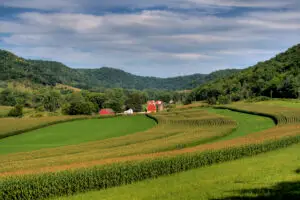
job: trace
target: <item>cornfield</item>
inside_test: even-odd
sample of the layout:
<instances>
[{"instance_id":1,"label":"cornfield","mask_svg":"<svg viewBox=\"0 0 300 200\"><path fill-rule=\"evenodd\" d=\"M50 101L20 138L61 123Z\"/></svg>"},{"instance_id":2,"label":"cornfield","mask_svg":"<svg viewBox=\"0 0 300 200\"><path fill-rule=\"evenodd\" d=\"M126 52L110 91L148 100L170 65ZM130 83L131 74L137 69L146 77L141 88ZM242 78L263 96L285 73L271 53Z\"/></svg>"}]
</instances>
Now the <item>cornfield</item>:
<instances>
[{"instance_id":1,"label":"cornfield","mask_svg":"<svg viewBox=\"0 0 300 200\"><path fill-rule=\"evenodd\" d=\"M126 184L151 178L156 178L163 175L167 175L214 164L238 159L244 157L251 156L289 146L300 142L300 136L290 137L279 140L271 141L266 143L243 146L236 148L230 148L217 151L208 151L200 153L190 154L186 154L170 158L160 158L152 160L148 160L136 163L131 162L101 167L97 167L72 171L67 171L56 173L48 173L39 175L7 178L0 181L0 199L9 199L13 200L22 199L26 200L27 199L45 199L50 197L76 194L76 193L102 189Z\"/></svg>"}]
</instances>

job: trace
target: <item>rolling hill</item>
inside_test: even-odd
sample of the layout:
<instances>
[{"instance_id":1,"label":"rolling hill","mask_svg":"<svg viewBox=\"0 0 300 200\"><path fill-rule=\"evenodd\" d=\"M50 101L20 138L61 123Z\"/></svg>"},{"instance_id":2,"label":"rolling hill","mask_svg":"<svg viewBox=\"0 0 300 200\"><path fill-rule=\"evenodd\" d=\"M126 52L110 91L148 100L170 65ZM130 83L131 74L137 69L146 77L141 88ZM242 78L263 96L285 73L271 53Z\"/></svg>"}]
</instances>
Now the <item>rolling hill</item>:
<instances>
[{"instance_id":1,"label":"rolling hill","mask_svg":"<svg viewBox=\"0 0 300 200\"><path fill-rule=\"evenodd\" d=\"M238 71L237 69L221 70L208 75L204 74L198 74L168 78L146 77L134 75L118 69L104 67L97 69L73 69L59 62L36 60L28 60L17 56L10 52L4 50L0 50L0 80L4 81L11 80L27 80L29 79L36 83L47 85L52 85L61 84L68 85L80 88L87 89L98 87L113 88L119 87L129 89L139 89L139 90L152 88L157 89L176 90L191 89L197 86L220 77L225 77Z\"/></svg>"},{"instance_id":2,"label":"rolling hill","mask_svg":"<svg viewBox=\"0 0 300 200\"><path fill-rule=\"evenodd\" d=\"M242 99L246 99L250 97L263 96L274 98L300 98L300 44L297 44L286 51L277 55L269 60L264 62L260 62L253 66L236 73L230 75L226 77L215 79L209 83L201 85L193 91L193 99L196 95L196 100L203 100L208 99L214 101L213 99L219 100L225 102L228 100L237 101Z\"/></svg>"}]
</instances>

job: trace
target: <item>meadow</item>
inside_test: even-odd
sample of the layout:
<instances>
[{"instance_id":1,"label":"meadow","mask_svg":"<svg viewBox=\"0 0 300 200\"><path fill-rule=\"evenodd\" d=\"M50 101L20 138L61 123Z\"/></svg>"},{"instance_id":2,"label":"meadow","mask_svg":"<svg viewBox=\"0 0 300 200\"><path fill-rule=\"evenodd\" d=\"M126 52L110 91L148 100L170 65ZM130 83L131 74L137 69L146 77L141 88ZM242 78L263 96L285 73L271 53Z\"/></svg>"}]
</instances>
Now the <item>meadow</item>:
<instances>
[{"instance_id":1,"label":"meadow","mask_svg":"<svg viewBox=\"0 0 300 200\"><path fill-rule=\"evenodd\" d=\"M300 111L293 101L271 101L250 103L242 102L219 106L215 108L204 106L200 103L196 106L187 106L167 112L162 112L148 116L121 117L102 120L92 119L65 123L51 126L0 140L0 142L9 141L13 144L18 141L45 145L43 149L25 152L17 151L7 152L0 156L0 185L2 185L2 194L10 198L20 198L41 199L87 192L79 195L66 197L61 199L175 199L250 199L256 196L269 195L265 197L271 199L276 193L271 193L273 187L291 179L299 181L296 174L300 139ZM143 123L153 125L145 127L141 130L136 129L129 134L124 133L116 121L126 124L124 120L130 119L141 127ZM106 120L113 122L105 129L103 137L92 132L101 128L105 125L94 124L98 121ZM92 190L100 190L116 186L120 187L100 191L88 192ZM59 145L54 148L45 148L48 144ZM135 117L139 117L144 122L139 122ZM286 169L284 163L291 168ZM73 133L77 137L70 137ZM167 177L161 177L165 175L172 175ZM240 193L245 189L245 194ZM155 180L143 180L159 178ZM248 194L253 197L244 196ZM59 130L56 134L54 130Z\"/></svg>"},{"instance_id":2,"label":"meadow","mask_svg":"<svg viewBox=\"0 0 300 200\"><path fill-rule=\"evenodd\" d=\"M45 148L50 148L69 145L73 145L91 141L107 139L108 138L117 137L141 131L143 131L156 125L156 123L152 120L144 116L136 116L132 117L121 117L102 119L92 119L68 122L59 124L36 130L32 131L19 135L10 137L0 140L0 154L14 153L19 152L31 151L40 149Z\"/></svg>"}]
</instances>

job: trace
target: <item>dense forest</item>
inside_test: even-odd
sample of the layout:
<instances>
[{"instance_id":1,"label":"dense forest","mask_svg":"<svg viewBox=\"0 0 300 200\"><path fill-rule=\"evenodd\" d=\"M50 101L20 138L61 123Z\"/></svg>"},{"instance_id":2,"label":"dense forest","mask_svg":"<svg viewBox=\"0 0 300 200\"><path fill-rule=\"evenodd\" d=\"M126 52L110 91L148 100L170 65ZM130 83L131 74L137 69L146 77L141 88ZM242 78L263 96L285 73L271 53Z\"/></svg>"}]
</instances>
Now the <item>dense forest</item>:
<instances>
[{"instance_id":1,"label":"dense forest","mask_svg":"<svg viewBox=\"0 0 300 200\"><path fill-rule=\"evenodd\" d=\"M239 72L230 75L225 78L219 78L208 83L204 84L193 90L189 97L189 101L196 100L208 100L208 102L212 104L219 103L229 103L232 101L237 101L262 96L266 98L300 98L300 43L285 52L277 55L273 58L264 62L260 62L255 65Z\"/></svg>"},{"instance_id":2,"label":"dense forest","mask_svg":"<svg viewBox=\"0 0 300 200\"><path fill-rule=\"evenodd\" d=\"M59 62L36 60L29 60L21 58L8 51L0 50L0 80L4 81L13 80L31 80L35 83L49 85L63 84L73 86L78 88L87 89L98 91L105 88L115 88L136 89L140 90L149 89L178 90L192 89L208 81L227 76L238 71L235 69L218 71L208 75L201 74L197 74L185 76L181 76L172 78L166 78L146 77L134 75L121 70L105 67L97 69L72 69Z\"/></svg>"}]
</instances>

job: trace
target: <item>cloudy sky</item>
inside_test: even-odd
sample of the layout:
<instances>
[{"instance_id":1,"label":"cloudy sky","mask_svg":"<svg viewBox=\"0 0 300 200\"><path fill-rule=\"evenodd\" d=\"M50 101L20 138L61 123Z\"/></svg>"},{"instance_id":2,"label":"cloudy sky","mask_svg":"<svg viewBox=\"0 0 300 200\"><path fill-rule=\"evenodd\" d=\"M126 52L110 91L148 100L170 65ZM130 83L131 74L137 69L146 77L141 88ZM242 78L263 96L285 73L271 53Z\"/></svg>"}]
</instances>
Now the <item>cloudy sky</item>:
<instances>
[{"instance_id":1,"label":"cloudy sky","mask_svg":"<svg viewBox=\"0 0 300 200\"><path fill-rule=\"evenodd\" d=\"M79 68L98 68L104 66L119 68L135 74L167 77L197 73L208 73L218 69L233 68L243 68L272 57L276 54L300 42L300 0L294 0L48 0L0 0L0 48L9 50L20 56L27 58L53 60L62 62L70 67Z\"/></svg>"}]
</instances>

